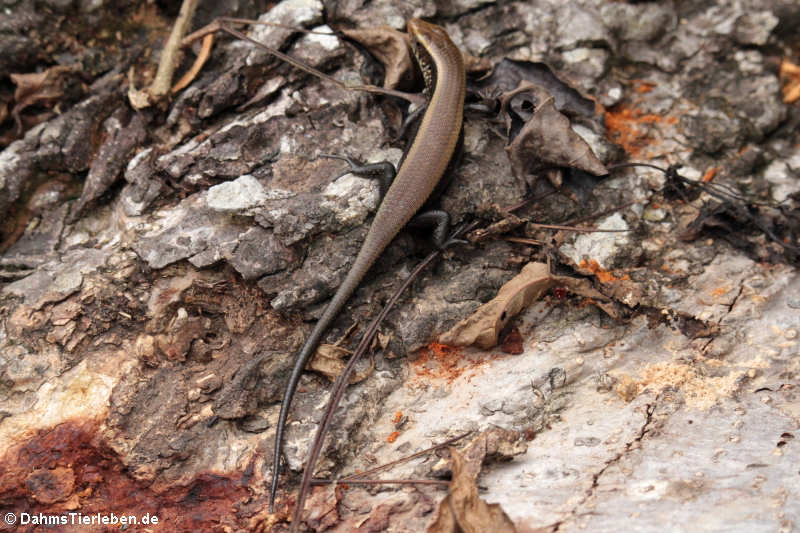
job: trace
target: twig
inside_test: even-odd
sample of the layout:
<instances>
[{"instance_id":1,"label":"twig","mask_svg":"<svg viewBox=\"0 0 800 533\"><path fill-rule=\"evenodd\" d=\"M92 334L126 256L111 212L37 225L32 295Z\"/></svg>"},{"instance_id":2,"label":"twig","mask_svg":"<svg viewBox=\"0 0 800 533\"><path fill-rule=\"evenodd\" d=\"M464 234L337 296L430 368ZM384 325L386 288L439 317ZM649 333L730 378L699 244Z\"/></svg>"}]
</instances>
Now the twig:
<instances>
[{"instance_id":1,"label":"twig","mask_svg":"<svg viewBox=\"0 0 800 533\"><path fill-rule=\"evenodd\" d=\"M348 84L337 79L278 50L256 40L235 29L229 27L224 24L225 19L217 19L205 28L193 33L184 41L194 40L211 32L222 31L241 40L248 42L265 50L279 59L301 70L335 85L344 90L353 90L390 96L403 99L417 105L421 105L426 100L423 95L404 92L370 85ZM237 22L242 22L244 19L232 19Z\"/></svg>"},{"instance_id":2,"label":"twig","mask_svg":"<svg viewBox=\"0 0 800 533\"><path fill-rule=\"evenodd\" d=\"M588 228L581 228L573 226L565 225L542 224L529 222L528 225L536 228L569 231L582 233L605 232L627 232L632 230L626 229L610 229Z\"/></svg>"},{"instance_id":3,"label":"twig","mask_svg":"<svg viewBox=\"0 0 800 533\"><path fill-rule=\"evenodd\" d=\"M504 237L501 239L507 242L512 242L516 243L529 245L534 246L542 246L546 244L544 241L539 240L530 238L512 237Z\"/></svg>"},{"instance_id":4,"label":"twig","mask_svg":"<svg viewBox=\"0 0 800 533\"><path fill-rule=\"evenodd\" d=\"M207 35L215 33L221 30L223 22L239 24L262 25L279 28L302 33L329 36L336 36L336 33L314 31L299 27L290 26L272 22L230 17L219 17L204 27L184 37L180 45L184 47L198 39L203 38Z\"/></svg>"},{"instance_id":5,"label":"twig","mask_svg":"<svg viewBox=\"0 0 800 533\"><path fill-rule=\"evenodd\" d=\"M447 446L462 439L473 432L469 431L447 440L443 442L413 454L362 472L358 472L344 477L338 480L348 482L354 479L361 479L366 477L389 469L395 466L412 460Z\"/></svg>"},{"instance_id":6,"label":"twig","mask_svg":"<svg viewBox=\"0 0 800 533\"><path fill-rule=\"evenodd\" d=\"M315 478L310 481L312 486L326 485L336 483L359 484L371 485L386 484L411 485L440 485L447 486L452 482L445 480L425 479L421 478L417 479L401 479L391 480L369 479L353 478L345 480L336 480Z\"/></svg>"},{"instance_id":7,"label":"twig","mask_svg":"<svg viewBox=\"0 0 800 533\"><path fill-rule=\"evenodd\" d=\"M179 51L182 39L190 27L193 16L199 0L184 0L170 35L162 51L158 69L154 81L148 89L148 93L155 98L161 98L169 93L172 82L173 75L178 63Z\"/></svg>"}]
</instances>

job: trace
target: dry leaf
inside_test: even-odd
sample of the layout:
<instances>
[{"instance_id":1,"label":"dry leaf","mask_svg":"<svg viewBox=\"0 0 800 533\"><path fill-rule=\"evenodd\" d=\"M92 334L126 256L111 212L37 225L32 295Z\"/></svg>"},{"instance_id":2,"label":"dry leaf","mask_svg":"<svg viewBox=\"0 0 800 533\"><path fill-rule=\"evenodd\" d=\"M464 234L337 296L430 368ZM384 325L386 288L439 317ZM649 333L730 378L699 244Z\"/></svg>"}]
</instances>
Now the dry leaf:
<instances>
[{"instance_id":1,"label":"dry leaf","mask_svg":"<svg viewBox=\"0 0 800 533\"><path fill-rule=\"evenodd\" d=\"M393 89L410 86L415 77L415 71L411 57L409 36L388 26L359 30L342 30L343 34L362 45L383 65L385 70L384 83L385 88Z\"/></svg>"},{"instance_id":2,"label":"dry leaf","mask_svg":"<svg viewBox=\"0 0 800 533\"><path fill-rule=\"evenodd\" d=\"M607 175L608 171L595 155L587 143L571 128L569 119L556 109L553 98L549 92L540 86L523 81L516 90L502 95L502 105L505 112L508 135L512 140L510 145L506 147L514 175L520 179L529 174L533 174L540 170L555 167L564 167L582 170L596 176ZM527 120L522 117L527 111L524 106L518 110L514 108L523 93L528 95L522 104L533 104L533 112Z\"/></svg>"},{"instance_id":3,"label":"dry leaf","mask_svg":"<svg viewBox=\"0 0 800 533\"><path fill-rule=\"evenodd\" d=\"M785 84L783 88L783 99L784 103L790 104L800 100L800 66L797 65L783 58L780 68L780 77L785 80Z\"/></svg>"},{"instance_id":4,"label":"dry leaf","mask_svg":"<svg viewBox=\"0 0 800 533\"><path fill-rule=\"evenodd\" d=\"M475 345L483 349L490 349L497 344L499 334L511 319L554 286L563 286L571 292L591 299L593 303L611 316L616 317L616 313L608 298L592 288L588 280L551 275L547 263L528 263L519 274L503 285L495 298L480 307L471 315L440 336L439 342L451 346L464 346Z\"/></svg>"},{"instance_id":5,"label":"dry leaf","mask_svg":"<svg viewBox=\"0 0 800 533\"><path fill-rule=\"evenodd\" d=\"M551 277L548 265L543 263L530 263L524 267L520 273L501 287L496 297L489 302L483 305L471 315L440 336L439 342L452 346L461 346L476 345L484 349L489 349L497 344L498 336L509 320L555 285L555 281Z\"/></svg>"},{"instance_id":6,"label":"dry leaf","mask_svg":"<svg viewBox=\"0 0 800 533\"><path fill-rule=\"evenodd\" d=\"M451 455L453 476L447 496L439 504L436 517L426 530L427 533L517 533L517 528L503 510L499 504L488 504L478 497L478 489L476 483L477 473L472 462L468 461L455 449L451 449Z\"/></svg>"},{"instance_id":7,"label":"dry leaf","mask_svg":"<svg viewBox=\"0 0 800 533\"><path fill-rule=\"evenodd\" d=\"M348 350L335 345L323 344L318 347L315 355L309 363L308 368L324 375L333 382L342 373L352 352ZM355 384L365 379L371 374L374 369L374 360L370 359L370 367L366 370L361 372L355 371L349 381L350 384Z\"/></svg>"},{"instance_id":8,"label":"dry leaf","mask_svg":"<svg viewBox=\"0 0 800 533\"><path fill-rule=\"evenodd\" d=\"M35 104L49 105L53 103L63 95L66 75L74 71L74 67L56 65L42 72L23 74L13 73L9 76L16 86L14 97L15 103L11 112L17 124L18 132L22 132L22 125L20 114L25 108Z\"/></svg>"}]
</instances>

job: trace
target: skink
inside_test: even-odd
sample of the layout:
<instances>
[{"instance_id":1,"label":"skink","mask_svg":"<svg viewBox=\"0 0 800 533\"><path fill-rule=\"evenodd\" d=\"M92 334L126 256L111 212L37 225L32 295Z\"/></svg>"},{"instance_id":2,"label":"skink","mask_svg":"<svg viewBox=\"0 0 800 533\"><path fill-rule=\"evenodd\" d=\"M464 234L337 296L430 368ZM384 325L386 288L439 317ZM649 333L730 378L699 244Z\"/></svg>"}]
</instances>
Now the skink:
<instances>
[{"instance_id":1,"label":"skink","mask_svg":"<svg viewBox=\"0 0 800 533\"><path fill-rule=\"evenodd\" d=\"M416 134L400 164L398 172L382 201L362 246L352 266L297 356L284 394L276 432L270 505L272 511L277 488L280 459L284 429L292 399L306 364L319 345L324 334L373 264L393 239L425 203L443 176L456 149L462 130L466 75L461 52L441 27L416 19L411 19L407 26L416 58L424 75L430 99Z\"/></svg>"}]
</instances>

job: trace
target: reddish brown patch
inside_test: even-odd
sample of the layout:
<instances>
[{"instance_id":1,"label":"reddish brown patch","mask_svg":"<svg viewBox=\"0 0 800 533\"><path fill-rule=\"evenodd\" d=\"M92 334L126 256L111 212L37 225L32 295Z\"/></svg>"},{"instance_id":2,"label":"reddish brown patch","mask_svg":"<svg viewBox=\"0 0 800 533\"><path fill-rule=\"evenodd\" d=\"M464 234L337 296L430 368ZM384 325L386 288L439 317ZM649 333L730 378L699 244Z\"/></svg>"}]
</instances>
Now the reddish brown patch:
<instances>
[{"instance_id":1,"label":"reddish brown patch","mask_svg":"<svg viewBox=\"0 0 800 533\"><path fill-rule=\"evenodd\" d=\"M480 368L486 366L491 360L503 357L499 354L487 355L481 355L479 359L474 359L467 357L457 348L435 342L420 350L416 359L409 364L415 375L409 384L414 387L423 381L427 382L433 379L443 379L449 384L466 372L472 372L472 376L476 375Z\"/></svg>"},{"instance_id":2,"label":"reddish brown patch","mask_svg":"<svg viewBox=\"0 0 800 533\"><path fill-rule=\"evenodd\" d=\"M620 104L605 113L605 123L611 139L622 147L631 156L638 155L654 141L647 132L653 125L662 123L671 124L677 123L677 117L665 117L660 115L643 113L637 109Z\"/></svg>"},{"instance_id":3,"label":"reddish brown patch","mask_svg":"<svg viewBox=\"0 0 800 533\"><path fill-rule=\"evenodd\" d=\"M403 415L402 411L397 411L394 416L392 422L394 423L392 424L397 424L403 419Z\"/></svg>"},{"instance_id":4,"label":"reddish brown patch","mask_svg":"<svg viewBox=\"0 0 800 533\"><path fill-rule=\"evenodd\" d=\"M528 427L523 430L523 438L527 441L529 442L535 439L537 432L535 428L531 426L532 427Z\"/></svg>"},{"instance_id":5,"label":"reddish brown patch","mask_svg":"<svg viewBox=\"0 0 800 533\"><path fill-rule=\"evenodd\" d=\"M236 507L248 500L248 492L242 480L206 473L183 486L160 486L157 492L147 483L132 479L117 455L103 443L99 433L99 423L91 421L71 421L36 433L28 441L6 450L0 461L0 504L6 512L63 516L67 517L70 512L88 519L98 513L104 516L134 516L140 519L146 515L158 517L158 523L147 526L149 531L221 531L226 528L239 529L246 526L246 518L236 515ZM65 531L108 532L110 526L99 523L72 526L68 521ZM40 531L40 525L21 526L15 531ZM141 525L133 529L143 530Z\"/></svg>"},{"instance_id":6,"label":"reddish brown patch","mask_svg":"<svg viewBox=\"0 0 800 533\"><path fill-rule=\"evenodd\" d=\"M509 332L502 340L500 344L500 350L504 353L515 355L523 353L523 339L517 327L513 327Z\"/></svg>"},{"instance_id":7,"label":"reddish brown patch","mask_svg":"<svg viewBox=\"0 0 800 533\"><path fill-rule=\"evenodd\" d=\"M603 269L596 260L592 260L588 261L584 260L579 264L580 268L588 271L595 275L601 283L607 283L625 280L629 280L630 278L626 273L618 277L610 271Z\"/></svg>"},{"instance_id":8,"label":"reddish brown patch","mask_svg":"<svg viewBox=\"0 0 800 533\"><path fill-rule=\"evenodd\" d=\"M456 348L434 342L425 349L420 350L419 357L413 361L412 365L416 374L420 376L443 378L451 382L461 375L464 369L459 368L459 363L463 360L461 352Z\"/></svg>"}]
</instances>

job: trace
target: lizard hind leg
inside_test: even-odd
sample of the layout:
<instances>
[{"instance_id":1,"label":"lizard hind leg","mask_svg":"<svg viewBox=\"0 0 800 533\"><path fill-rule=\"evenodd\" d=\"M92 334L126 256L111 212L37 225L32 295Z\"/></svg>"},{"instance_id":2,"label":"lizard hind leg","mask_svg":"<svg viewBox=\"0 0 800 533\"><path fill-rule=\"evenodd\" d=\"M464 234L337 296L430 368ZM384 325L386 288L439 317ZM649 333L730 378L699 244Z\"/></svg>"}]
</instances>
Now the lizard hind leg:
<instances>
[{"instance_id":1,"label":"lizard hind leg","mask_svg":"<svg viewBox=\"0 0 800 533\"><path fill-rule=\"evenodd\" d=\"M408 226L415 229L423 229L432 228L432 234L431 238L437 249L443 249L446 247L448 234L450 227L450 216L446 211L438 209L433 209L418 213L409 221Z\"/></svg>"}]
</instances>

